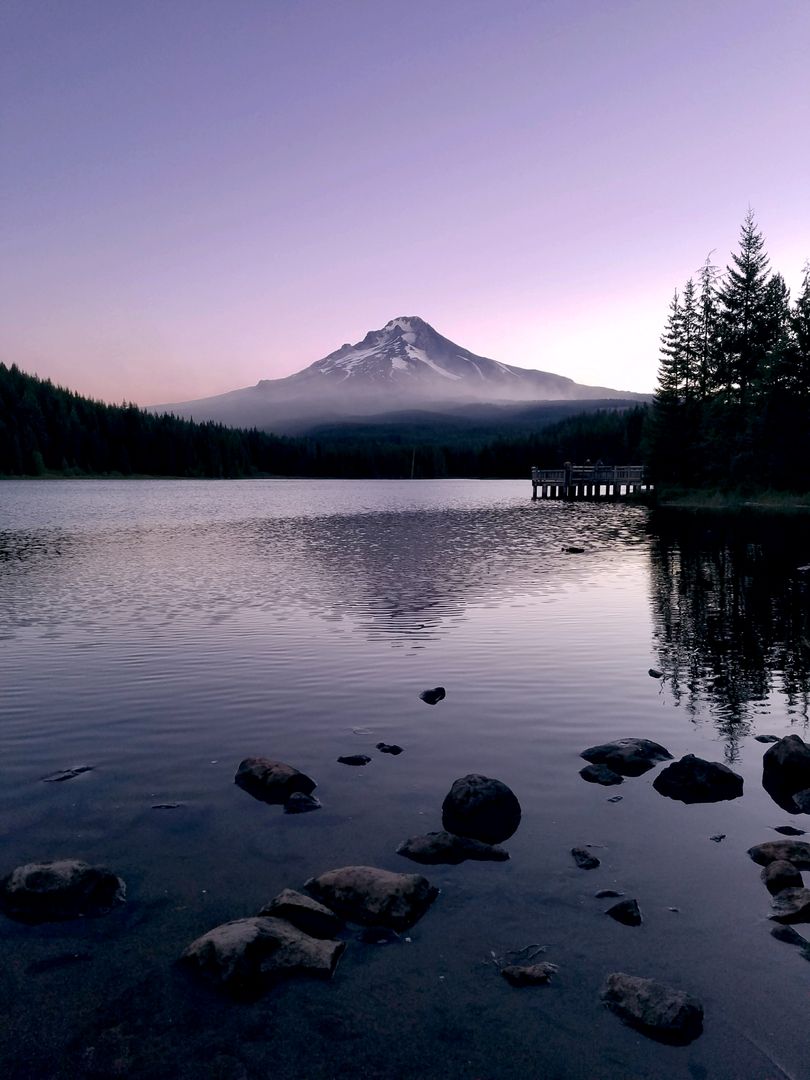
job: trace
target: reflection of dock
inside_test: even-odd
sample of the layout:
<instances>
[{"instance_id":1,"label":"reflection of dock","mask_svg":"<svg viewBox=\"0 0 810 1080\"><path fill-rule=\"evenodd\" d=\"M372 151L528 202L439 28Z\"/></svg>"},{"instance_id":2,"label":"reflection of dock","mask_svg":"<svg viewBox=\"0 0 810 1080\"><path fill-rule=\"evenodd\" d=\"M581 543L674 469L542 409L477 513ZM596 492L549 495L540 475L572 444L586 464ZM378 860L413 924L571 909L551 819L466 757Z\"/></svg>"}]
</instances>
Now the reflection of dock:
<instances>
[{"instance_id":1,"label":"reflection of dock","mask_svg":"<svg viewBox=\"0 0 810 1080\"><path fill-rule=\"evenodd\" d=\"M651 490L651 485L645 480L645 466L626 466L578 465L567 463L560 469L542 469L532 466L532 498L573 499L616 499Z\"/></svg>"}]
</instances>

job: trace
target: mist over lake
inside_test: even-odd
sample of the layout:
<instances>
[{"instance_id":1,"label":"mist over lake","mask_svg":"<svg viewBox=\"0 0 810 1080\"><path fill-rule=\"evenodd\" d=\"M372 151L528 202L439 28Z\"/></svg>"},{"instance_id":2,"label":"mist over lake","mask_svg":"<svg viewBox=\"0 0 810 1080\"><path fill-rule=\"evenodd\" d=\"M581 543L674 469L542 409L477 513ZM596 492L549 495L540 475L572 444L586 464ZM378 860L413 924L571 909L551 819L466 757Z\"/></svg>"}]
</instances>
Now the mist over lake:
<instances>
[{"instance_id":1,"label":"mist over lake","mask_svg":"<svg viewBox=\"0 0 810 1080\"><path fill-rule=\"evenodd\" d=\"M113 868L127 883L127 904L104 916L28 927L1 916L0 1060L4 1077L295 1078L551 1077L565 1079L809 1077L806 1036L810 962L769 934L770 899L746 850L788 824L810 831L810 815L788 814L762 788L763 735L807 734L810 667L810 527L804 519L663 514L633 504L532 501L527 481L121 481L55 480L0 483L0 878L19 864L74 857ZM191 941L220 923L255 914L271 897L329 869L353 863L424 875L442 891L430 910L399 941L371 945L349 926L346 951L331 983L291 978L255 1002L233 1002L179 971L176 960ZM454 780L470 772L504 780L522 803L521 827L505 844L510 861L419 867L395 852L405 838L441 828L441 804ZM662 797L652 786L659 768L610 789L582 781L582 749L628 736L654 739L678 758L689 753L728 765L745 780L742 799L690 806ZM693 993L705 1007L705 1034L688 1047L661 1046L621 1024L598 999L605 975L616 970L655 978ZM294 816L256 800L233 783L237 764L250 755L279 758L316 779L321 811ZM549 987L516 991L501 978L492 959L537 943L560 970ZM604 888L638 899L644 923L629 928L605 916ZM586 873L573 862L570 848L590 845L602 865ZM79 765L92 768L61 783L41 778ZM448 693L431 707L418 694L440 684ZM369 754L362 769L338 764L339 755ZM398 757L378 753L378 741L403 746Z\"/></svg>"}]
</instances>

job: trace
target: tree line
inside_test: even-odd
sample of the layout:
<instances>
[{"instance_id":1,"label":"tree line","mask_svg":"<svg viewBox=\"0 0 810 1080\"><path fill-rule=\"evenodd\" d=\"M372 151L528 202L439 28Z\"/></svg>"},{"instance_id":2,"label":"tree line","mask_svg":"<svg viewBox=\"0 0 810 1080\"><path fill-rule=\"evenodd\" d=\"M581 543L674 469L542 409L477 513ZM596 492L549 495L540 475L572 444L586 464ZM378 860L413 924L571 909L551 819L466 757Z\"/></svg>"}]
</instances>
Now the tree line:
<instances>
[{"instance_id":1,"label":"tree line","mask_svg":"<svg viewBox=\"0 0 810 1080\"><path fill-rule=\"evenodd\" d=\"M476 477L499 478L526 476L532 464L557 466L566 460L602 459L607 465L638 461L646 408L608 409L572 416L529 432L511 433L507 430L437 441L409 441L406 432L371 438L335 430L326 438L276 436L262 431L229 428L217 423L197 423L168 414L156 415L130 404L104 405L0 362L0 476L85 476L89 475L236 478L271 476L396 478Z\"/></svg>"},{"instance_id":2,"label":"tree line","mask_svg":"<svg viewBox=\"0 0 810 1080\"><path fill-rule=\"evenodd\" d=\"M727 489L774 488L804 492L810 484L810 263L805 264L802 283L794 303L781 273L771 271L763 236L750 210L741 228L739 245L724 273L707 258L697 275L674 294L662 338L658 385L646 435L646 454L655 479L665 485Z\"/></svg>"}]
</instances>

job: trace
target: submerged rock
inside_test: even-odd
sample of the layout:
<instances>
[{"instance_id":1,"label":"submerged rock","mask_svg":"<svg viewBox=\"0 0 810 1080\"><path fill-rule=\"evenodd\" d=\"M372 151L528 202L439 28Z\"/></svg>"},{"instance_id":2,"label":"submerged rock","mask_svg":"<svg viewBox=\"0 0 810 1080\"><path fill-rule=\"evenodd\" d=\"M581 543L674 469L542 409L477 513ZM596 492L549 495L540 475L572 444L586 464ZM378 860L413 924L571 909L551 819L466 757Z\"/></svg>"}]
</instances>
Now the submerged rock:
<instances>
[{"instance_id":1,"label":"submerged rock","mask_svg":"<svg viewBox=\"0 0 810 1080\"><path fill-rule=\"evenodd\" d=\"M798 870L810 869L810 843L796 840L766 841L747 850L754 863L765 866L777 860L791 862Z\"/></svg>"},{"instance_id":2,"label":"submerged rock","mask_svg":"<svg viewBox=\"0 0 810 1080\"><path fill-rule=\"evenodd\" d=\"M805 830L789 825L782 826L774 827L774 830L783 835L792 836L805 835Z\"/></svg>"},{"instance_id":3,"label":"submerged rock","mask_svg":"<svg viewBox=\"0 0 810 1080\"><path fill-rule=\"evenodd\" d=\"M275 917L259 916L236 920L216 927L193 942L182 954L181 962L205 980L237 996L254 996L269 988L277 979L298 973L305 973L330 978L345 947L345 942L319 940L301 931L287 921Z\"/></svg>"},{"instance_id":4,"label":"submerged rock","mask_svg":"<svg viewBox=\"0 0 810 1080\"><path fill-rule=\"evenodd\" d=\"M585 553L585 548L577 546L569 545L562 548L562 553L573 554L581 554Z\"/></svg>"},{"instance_id":5,"label":"submerged rock","mask_svg":"<svg viewBox=\"0 0 810 1080\"><path fill-rule=\"evenodd\" d=\"M603 764L622 776L639 776L651 769L658 762L671 759L672 755L661 745L651 740L636 738L624 738L591 747L583 751L580 756L595 764Z\"/></svg>"},{"instance_id":6,"label":"submerged rock","mask_svg":"<svg viewBox=\"0 0 810 1080\"><path fill-rule=\"evenodd\" d=\"M634 899L628 899L619 901L605 912L615 920L625 925L632 926L637 926L642 924L642 918L638 902Z\"/></svg>"},{"instance_id":7,"label":"submerged rock","mask_svg":"<svg viewBox=\"0 0 810 1080\"><path fill-rule=\"evenodd\" d=\"M41 777L41 781L50 783L63 782L69 780L89 771L93 771L94 766L82 765L51 773L45 776Z\"/></svg>"},{"instance_id":8,"label":"submerged rock","mask_svg":"<svg viewBox=\"0 0 810 1080\"><path fill-rule=\"evenodd\" d=\"M763 755L763 787L778 805L790 813L797 812L810 813L810 747L797 735L789 735L774 743ZM806 801L803 795L808 792Z\"/></svg>"},{"instance_id":9,"label":"submerged rock","mask_svg":"<svg viewBox=\"0 0 810 1080\"><path fill-rule=\"evenodd\" d=\"M617 803L623 800L623 796L619 795L615 795L615 796L608 798L606 801L610 803Z\"/></svg>"},{"instance_id":10,"label":"submerged rock","mask_svg":"<svg viewBox=\"0 0 810 1080\"><path fill-rule=\"evenodd\" d=\"M446 694L446 689L440 686L422 691L419 695L420 699L427 704L434 705L445 698Z\"/></svg>"},{"instance_id":11,"label":"submerged rock","mask_svg":"<svg viewBox=\"0 0 810 1080\"><path fill-rule=\"evenodd\" d=\"M600 864L600 860L586 849L582 848L572 848L571 853L578 867L582 869L588 870L597 868Z\"/></svg>"},{"instance_id":12,"label":"submerged rock","mask_svg":"<svg viewBox=\"0 0 810 1080\"><path fill-rule=\"evenodd\" d=\"M29 923L70 920L82 916L102 916L125 901L126 890L124 882L108 869L76 860L59 860L47 863L33 863L18 867L0 881L0 910L13 919Z\"/></svg>"},{"instance_id":13,"label":"submerged rock","mask_svg":"<svg viewBox=\"0 0 810 1080\"><path fill-rule=\"evenodd\" d=\"M581 769L579 775L588 782L599 784L605 786L610 786L623 783L623 777L608 766L604 764L590 764Z\"/></svg>"},{"instance_id":14,"label":"submerged rock","mask_svg":"<svg viewBox=\"0 0 810 1080\"><path fill-rule=\"evenodd\" d=\"M773 920L782 923L810 922L810 889L798 887L784 889L775 896L772 902L772 912L769 917Z\"/></svg>"},{"instance_id":15,"label":"submerged rock","mask_svg":"<svg viewBox=\"0 0 810 1080\"><path fill-rule=\"evenodd\" d=\"M557 965L547 962L540 962L532 965L508 965L502 968L500 973L512 986L519 987L545 985L549 983L553 975L557 973L559 969Z\"/></svg>"},{"instance_id":16,"label":"submerged rock","mask_svg":"<svg viewBox=\"0 0 810 1080\"><path fill-rule=\"evenodd\" d=\"M810 942L788 925L777 925L771 929L771 935L778 940L782 942L800 947L804 949L810 947Z\"/></svg>"},{"instance_id":17,"label":"submerged rock","mask_svg":"<svg viewBox=\"0 0 810 1080\"><path fill-rule=\"evenodd\" d=\"M770 735L756 735L754 737L755 741L762 743L775 743L780 741L778 736Z\"/></svg>"},{"instance_id":18,"label":"submerged rock","mask_svg":"<svg viewBox=\"0 0 810 1080\"><path fill-rule=\"evenodd\" d=\"M184 805L179 802L171 802L169 803L165 803L153 804L151 808L154 810L172 810L180 808Z\"/></svg>"},{"instance_id":19,"label":"submerged rock","mask_svg":"<svg viewBox=\"0 0 810 1080\"><path fill-rule=\"evenodd\" d=\"M647 671L649 676L655 679L662 679L664 676L663 672L662 672L657 669L651 668Z\"/></svg>"},{"instance_id":20,"label":"submerged rock","mask_svg":"<svg viewBox=\"0 0 810 1080\"><path fill-rule=\"evenodd\" d=\"M383 742L376 743L376 749L382 753L396 756L402 753L404 748L396 744L387 744Z\"/></svg>"},{"instance_id":21,"label":"submerged rock","mask_svg":"<svg viewBox=\"0 0 810 1080\"><path fill-rule=\"evenodd\" d=\"M349 921L365 924L386 926L393 929L406 929L414 924L432 904L439 892L424 876L416 874L402 874L368 866L348 866L329 871L306 882L304 887L310 894Z\"/></svg>"},{"instance_id":22,"label":"submerged rock","mask_svg":"<svg viewBox=\"0 0 810 1080\"><path fill-rule=\"evenodd\" d=\"M784 860L775 860L764 867L761 874L761 878L769 892L774 895L788 888L800 888L803 884L802 876L794 864Z\"/></svg>"},{"instance_id":23,"label":"submerged rock","mask_svg":"<svg viewBox=\"0 0 810 1080\"><path fill-rule=\"evenodd\" d=\"M596 898L617 898L623 896L623 893L613 889L603 889L594 894Z\"/></svg>"},{"instance_id":24,"label":"submerged rock","mask_svg":"<svg viewBox=\"0 0 810 1080\"><path fill-rule=\"evenodd\" d=\"M713 835L708 838L714 842L719 843L726 838L726 834L718 834Z\"/></svg>"},{"instance_id":25,"label":"submerged rock","mask_svg":"<svg viewBox=\"0 0 810 1080\"><path fill-rule=\"evenodd\" d=\"M310 794L317 785L312 779L286 763L261 757L253 757L242 760L235 776L235 783L258 800L273 804L284 804L295 791Z\"/></svg>"},{"instance_id":26,"label":"submerged rock","mask_svg":"<svg viewBox=\"0 0 810 1080\"><path fill-rule=\"evenodd\" d=\"M331 910L310 897L291 889L284 889L259 911L259 916L271 916L285 920L304 933L316 938L325 939L333 938L343 927L343 921Z\"/></svg>"},{"instance_id":27,"label":"submerged rock","mask_svg":"<svg viewBox=\"0 0 810 1080\"><path fill-rule=\"evenodd\" d=\"M703 1031L703 1008L700 1002L686 993L654 980L628 975L624 973L612 973L607 979L602 990L601 996L606 1005L632 1027L657 1040L676 1045L686 1045L698 1037Z\"/></svg>"},{"instance_id":28,"label":"submerged rock","mask_svg":"<svg viewBox=\"0 0 810 1080\"><path fill-rule=\"evenodd\" d=\"M509 853L502 848L467 837L461 837L443 830L409 838L396 849L398 854L422 864L448 864L455 865L467 860L484 861L505 861L509 859Z\"/></svg>"},{"instance_id":29,"label":"submerged rock","mask_svg":"<svg viewBox=\"0 0 810 1080\"><path fill-rule=\"evenodd\" d=\"M346 755L338 757L337 761L340 763L351 766L364 766L371 762L371 757L364 754L355 754L351 755Z\"/></svg>"},{"instance_id":30,"label":"submerged rock","mask_svg":"<svg viewBox=\"0 0 810 1080\"><path fill-rule=\"evenodd\" d=\"M293 792L287 799L284 804L284 812L288 814L298 814L313 811L322 808L322 804L315 796L301 792Z\"/></svg>"},{"instance_id":31,"label":"submerged rock","mask_svg":"<svg viewBox=\"0 0 810 1080\"><path fill-rule=\"evenodd\" d=\"M734 799L743 796L743 778L721 763L705 761L690 753L661 771L653 782L654 788L663 796L689 804L714 802Z\"/></svg>"},{"instance_id":32,"label":"submerged rock","mask_svg":"<svg viewBox=\"0 0 810 1080\"><path fill-rule=\"evenodd\" d=\"M455 781L442 806L442 822L446 830L460 836L470 837L488 844L500 843L512 836L519 826L521 818L521 807L515 795L507 785L498 780L476 774L470 774Z\"/></svg>"}]
</instances>

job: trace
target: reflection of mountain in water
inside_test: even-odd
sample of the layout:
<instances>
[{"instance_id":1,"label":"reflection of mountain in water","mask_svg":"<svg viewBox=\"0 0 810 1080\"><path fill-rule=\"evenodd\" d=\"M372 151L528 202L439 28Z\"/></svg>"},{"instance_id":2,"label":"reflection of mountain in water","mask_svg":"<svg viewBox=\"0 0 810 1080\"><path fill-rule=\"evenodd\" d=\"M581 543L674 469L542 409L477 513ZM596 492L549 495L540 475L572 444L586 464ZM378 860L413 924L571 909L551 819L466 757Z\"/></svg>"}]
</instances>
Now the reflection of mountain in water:
<instances>
[{"instance_id":1,"label":"reflection of mountain in water","mask_svg":"<svg viewBox=\"0 0 810 1080\"><path fill-rule=\"evenodd\" d=\"M810 523L803 520L765 517L671 514L658 513L651 518L652 599L655 637L661 667L676 703L684 705L693 715L706 704L727 741L728 757L735 757L737 740L750 729L752 716L764 710L764 702L774 689L783 693L789 715L807 720L810 685L810 574L796 568L807 563L810 550Z\"/></svg>"},{"instance_id":2,"label":"reflection of mountain in water","mask_svg":"<svg viewBox=\"0 0 810 1080\"><path fill-rule=\"evenodd\" d=\"M642 514L631 509L599 506L551 508L528 506L522 507L381 512L296 520L286 552L311 574L317 568L322 603L334 618L350 616L371 639L385 638L396 644L406 638L413 644L438 637L448 623L464 618L469 605L491 601L518 605L527 594L554 593L589 574L603 572L608 561L621 559L624 545L641 540ZM270 550L277 548L277 522L267 521L262 527L262 536ZM582 543L586 535L590 553L579 558L562 553L565 546Z\"/></svg>"}]
</instances>

